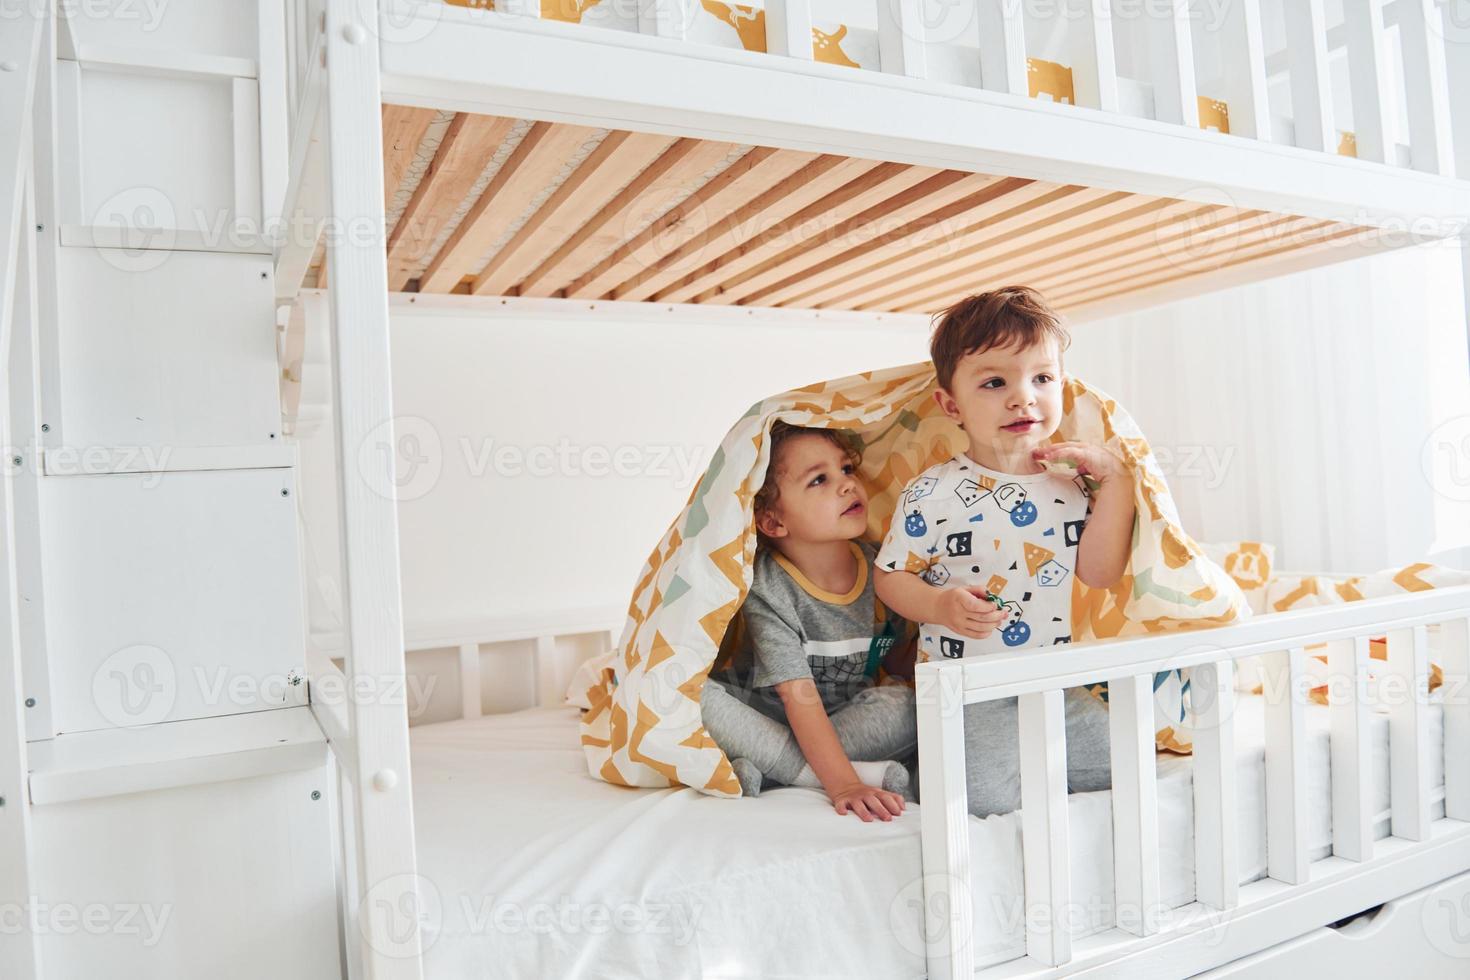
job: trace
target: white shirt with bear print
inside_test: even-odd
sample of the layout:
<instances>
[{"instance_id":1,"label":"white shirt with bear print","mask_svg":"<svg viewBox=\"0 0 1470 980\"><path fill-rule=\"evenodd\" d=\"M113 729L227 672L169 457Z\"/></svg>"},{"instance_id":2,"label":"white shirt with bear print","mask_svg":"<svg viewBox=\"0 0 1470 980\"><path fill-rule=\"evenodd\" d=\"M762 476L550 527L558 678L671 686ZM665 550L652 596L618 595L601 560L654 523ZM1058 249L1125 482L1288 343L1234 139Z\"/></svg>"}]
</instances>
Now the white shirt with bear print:
<instances>
[{"instance_id":1,"label":"white shirt with bear print","mask_svg":"<svg viewBox=\"0 0 1470 980\"><path fill-rule=\"evenodd\" d=\"M931 468L906 485L874 564L884 571L912 571L934 587L977 586L1003 598L1009 618L985 639L964 637L934 623L921 623L918 660L954 658L1027 647L1050 646L1071 641L1071 597L1078 542L1090 511L1090 498L1082 477L1043 473L1028 475L1010 474L987 468L963 453Z\"/></svg>"}]
</instances>

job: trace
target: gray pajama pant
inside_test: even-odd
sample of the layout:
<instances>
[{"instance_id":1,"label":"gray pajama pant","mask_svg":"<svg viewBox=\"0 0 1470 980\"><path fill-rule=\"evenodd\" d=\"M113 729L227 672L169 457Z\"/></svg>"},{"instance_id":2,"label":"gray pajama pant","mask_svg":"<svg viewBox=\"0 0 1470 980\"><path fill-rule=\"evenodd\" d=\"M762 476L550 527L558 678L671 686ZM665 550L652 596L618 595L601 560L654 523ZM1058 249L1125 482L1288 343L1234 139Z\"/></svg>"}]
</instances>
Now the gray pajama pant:
<instances>
[{"instance_id":1,"label":"gray pajama pant","mask_svg":"<svg viewBox=\"0 0 1470 980\"><path fill-rule=\"evenodd\" d=\"M968 807L971 814L981 817L1014 811L1021 806L1018 711L1016 697L965 705L964 714ZM1108 789L1111 781L1108 707L1079 686L1064 691L1068 791L1081 792Z\"/></svg>"},{"instance_id":2,"label":"gray pajama pant","mask_svg":"<svg viewBox=\"0 0 1470 980\"><path fill-rule=\"evenodd\" d=\"M791 727L747 704L743 692L710 677L704 685L701 696L702 721L706 730L730 759L746 758L772 782L791 786L807 762ZM904 684L871 687L863 690L828 716L842 746L850 761L900 760L913 753L917 745L917 732L914 690Z\"/></svg>"}]
</instances>

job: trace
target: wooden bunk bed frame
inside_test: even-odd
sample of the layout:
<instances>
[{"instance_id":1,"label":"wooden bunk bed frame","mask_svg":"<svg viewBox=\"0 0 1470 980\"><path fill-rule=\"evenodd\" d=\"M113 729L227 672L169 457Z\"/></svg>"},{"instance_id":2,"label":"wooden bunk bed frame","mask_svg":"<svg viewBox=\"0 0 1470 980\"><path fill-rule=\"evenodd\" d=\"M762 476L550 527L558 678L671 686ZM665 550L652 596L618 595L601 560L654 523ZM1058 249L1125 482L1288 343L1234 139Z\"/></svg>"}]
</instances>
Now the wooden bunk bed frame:
<instances>
[{"instance_id":1,"label":"wooden bunk bed frame","mask_svg":"<svg viewBox=\"0 0 1470 980\"><path fill-rule=\"evenodd\" d=\"M646 3L647 34L627 34L540 19L528 0L502 0L496 12L401 0L272 0L281 17L262 20L261 143L290 165L261 173L269 215L305 216L308 231L278 243L275 284L284 307L307 285L325 284L330 299L337 461L342 472L361 472L354 449L390 426L389 292L467 293L491 304L640 302L696 311L713 306L924 314L973 289L1020 277L1043 287L1078 319L1461 232L1456 219L1470 212L1470 182L1453 179L1443 52L1434 55L1433 0L1398 0L1401 31L1428 64L1411 96L1413 169L1361 157L1329 154L1321 3L1304 3L1303 42L1288 53L1307 79L1293 106L1306 149L1239 134L1269 133L1257 0L1235 4L1251 67L1229 112L1234 136L1198 129L1186 5L1165 25L1158 121L1117 115L1108 18L1089 13L1082 26L1092 57L1071 67L1095 109L1028 99L1022 23L1000 0L976 0L987 34L983 89L926 81L917 2L879 2L881 73L817 63L806 50L812 19L806 0L767 0L767 55L685 43L673 4ZM1060 913L1069 903L1062 689L1088 679L1111 681L1118 902L1152 911L1159 894L1149 678L1159 669L1193 667L1196 688L1217 690L1197 728L1195 778L1198 905L1233 925L1228 941L1211 943L1175 909L1084 941L1028 921L1028 956L985 975L1149 969L1177 975L1209 969L1470 868L1470 768L1446 766L1445 819L1432 821L1426 762L1428 626L1438 626L1446 679L1470 678L1470 587L1272 616L1202 633L1151 636L1066 651L921 665L922 831L931 978L972 974L961 704L1014 694L1022 700L1026 904ZM1333 666L1361 688L1369 635L1389 635L1388 670L1423 695L1393 706L1393 838L1375 845L1368 831L1365 759L1343 755L1354 791L1334 798L1335 856L1308 864L1301 824L1303 700L1287 697L1270 709L1270 880L1237 887L1233 832L1232 662L1264 652L1287 690L1298 690L1307 643L1332 642ZM311 703L339 775L345 956L353 977L421 977L417 941L386 940L388 910L412 907L416 865L405 706L352 700ZM366 479L341 481L344 677L402 678L404 653L395 500ZM24 141L0 163L6 296L0 351L32 295L35 254L13 230L32 221L34 174ZM41 28L0 35L3 105L0 132L23 132L28 117ZM0 702L0 768L24 762L24 736L10 698ZM1470 704L1445 704L1446 756L1470 759ZM0 866L21 869L11 889L25 895L24 827L0 836ZM1348 746L1367 721L1363 704L1334 706L1333 732ZM12 589L5 671L18 677ZM587 164L566 176L558 165L576 152ZM640 175L666 206L649 210ZM1362 97L1383 118L1381 88ZM497 153L505 164L476 188ZM319 659L314 677L340 670Z\"/></svg>"}]
</instances>

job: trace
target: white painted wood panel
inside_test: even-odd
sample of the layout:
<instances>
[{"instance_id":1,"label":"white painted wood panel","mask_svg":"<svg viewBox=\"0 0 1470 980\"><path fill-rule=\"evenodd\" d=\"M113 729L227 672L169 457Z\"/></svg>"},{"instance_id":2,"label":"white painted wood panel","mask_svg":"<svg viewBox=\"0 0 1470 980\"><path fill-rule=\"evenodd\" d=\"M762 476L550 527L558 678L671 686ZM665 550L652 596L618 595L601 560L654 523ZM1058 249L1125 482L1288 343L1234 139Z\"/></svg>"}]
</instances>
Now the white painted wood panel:
<instances>
[{"instance_id":1,"label":"white painted wood panel","mask_svg":"<svg viewBox=\"0 0 1470 980\"><path fill-rule=\"evenodd\" d=\"M272 446L281 443L270 259L266 256L65 248L61 249L62 303L56 357L62 395L43 389L44 415L54 428L60 423L64 443L79 453L97 447L150 447L155 459L189 447Z\"/></svg>"},{"instance_id":2,"label":"white painted wood panel","mask_svg":"<svg viewBox=\"0 0 1470 980\"><path fill-rule=\"evenodd\" d=\"M47 630L55 731L76 732L259 710L301 703L304 691L287 683L289 672L304 668L297 556L295 481L291 468L46 478L42 487Z\"/></svg>"},{"instance_id":3,"label":"white painted wood panel","mask_svg":"<svg viewBox=\"0 0 1470 980\"><path fill-rule=\"evenodd\" d=\"M202 977L313 980L340 976L331 856L330 816L325 767L306 771L38 807L34 811L38 872L35 894L52 918L40 940L46 978L95 977ZM81 913L88 908L108 929L81 929ZM61 928L70 909L73 928Z\"/></svg>"}]
</instances>

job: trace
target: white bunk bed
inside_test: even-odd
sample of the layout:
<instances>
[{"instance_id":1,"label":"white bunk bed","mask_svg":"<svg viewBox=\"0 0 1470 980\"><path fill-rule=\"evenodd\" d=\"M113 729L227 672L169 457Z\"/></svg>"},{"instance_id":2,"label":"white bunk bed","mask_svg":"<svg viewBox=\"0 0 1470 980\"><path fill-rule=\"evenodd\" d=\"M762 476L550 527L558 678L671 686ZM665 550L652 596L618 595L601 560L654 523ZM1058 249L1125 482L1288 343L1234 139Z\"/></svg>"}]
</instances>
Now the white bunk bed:
<instances>
[{"instance_id":1,"label":"white bunk bed","mask_svg":"<svg viewBox=\"0 0 1470 980\"><path fill-rule=\"evenodd\" d=\"M921 24L919 2L878 0L850 30L857 67L830 63L835 37L812 0L766 0L761 34L740 33L734 5L646 2L624 30L578 22L598 5L501 0L495 11L412 0L262 0L256 86L235 99L258 98L261 217L288 216L295 231L264 249L281 311L288 418L311 287L329 298L335 446L338 484L344 574L340 647L308 653L309 699L288 690L284 710L243 715L227 733L209 721L181 721L207 745L116 743L104 732L36 742L14 697L0 700L0 788L29 784L32 803L170 786L177 770L224 764L235 777L321 766L325 742L341 854L336 867L343 969L350 977L446 977L546 969L662 973L789 970L792 959L738 960L756 931L788 925L809 970L963 976L1198 974L1318 938L1329 924L1432 888L1470 889L1470 703L1459 692L1470 673L1470 586L1262 617L1224 628L919 667L922 799L917 818L878 828L837 826L811 793L734 803L675 790L629 791L590 780L579 767L569 706L485 718L467 696L463 720L410 732L402 700L321 696L356 683L402 683L405 655L391 458L364 462L354 448L392 436L389 302L445 301L577 312L620 301L775 316L832 309L890 316L928 312L953 297L1021 274L1083 318L1463 232L1470 182L1453 177L1454 137L1470 131L1470 102L1452 102L1435 0L1395 0L1391 21L1404 51L1408 129L1392 125L1382 5L1348 1L1335 43L1319 0L1284 7L1292 146L1276 142L1259 0L1238 0L1210 38L1191 35L1191 6L1118 30L1097 3L1052 23L995 0L955 5L973 14L975 45ZM57 244L97 239L95 227L23 236L52 205L66 138L30 125L59 97L49 50L126 68L126 52L84 48L52 12L0 34L0 132L23 134L0 163L5 295L0 352L45 318ZM466 912L432 894L510 894L523 906L567 895L615 904L603 846L622 829L653 840L696 809L701 823L747 839L781 839L731 868L706 840L672 840L676 860L635 869L626 894L711 904L726 945L686 945L665 958L620 934L557 947L482 931L475 943L443 943ZM981 822L966 814L961 704L1015 693L1022 701L1024 808ZM1113 791L1067 797L1060 692L1102 678L1111 682ZM1387 672L1411 692L1378 718L1363 698L1311 708L1301 693L1306 645L1331 643L1331 669L1363 691L1370 636L1388 636ZM1189 666L1199 698L1193 759L1152 762L1151 675ZM36 559L25 525L26 482L6 495L6 669L18 693L28 672L16 582ZM882 897L855 903L843 959L785 876L803 860L803 889L883 881ZM0 888L23 902L34 868L28 806L0 807ZM1328 46L1351 48L1355 160L1336 151ZM471 691L480 643L529 638L549 658L557 628L440 634L417 645L456 646ZM535 777L536 794L487 841L495 805L486 788ZM1260 653L1284 698L1235 696L1234 663ZM41 977L35 944L5 946L4 976ZM660 205L639 216L637 175L657 168ZM956 254L924 255L926 230L960 235ZM1446 677L1442 703L1425 688L1431 655ZM9 415L11 430L43 430L33 407ZM169 71L228 76L228 66L190 61ZM561 166L580 151L596 166L572 181ZM1106 892L1111 902L1074 924L1076 905ZM458 172L437 155L453 139L466 155ZM548 827L573 835L565 851L544 850ZM254 459L275 480L280 458L267 446ZM715 6L730 14L728 38L705 19ZM712 250L686 226L732 236ZM1073 104L1049 90L1064 70ZM760 217L776 220L782 235L762 239Z\"/></svg>"}]
</instances>

